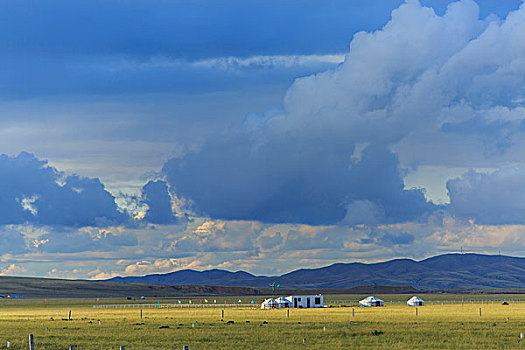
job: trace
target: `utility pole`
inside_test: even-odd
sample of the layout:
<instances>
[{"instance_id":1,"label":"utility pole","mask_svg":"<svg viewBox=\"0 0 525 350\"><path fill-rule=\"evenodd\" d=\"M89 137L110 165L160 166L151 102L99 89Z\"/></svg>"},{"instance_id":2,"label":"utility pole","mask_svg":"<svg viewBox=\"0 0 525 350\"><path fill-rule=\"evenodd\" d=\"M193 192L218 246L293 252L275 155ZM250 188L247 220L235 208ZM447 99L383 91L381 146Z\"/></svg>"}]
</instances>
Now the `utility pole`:
<instances>
[{"instance_id":1,"label":"utility pole","mask_svg":"<svg viewBox=\"0 0 525 350\"><path fill-rule=\"evenodd\" d=\"M280 284L276 284L276 282L274 282L271 284L270 285L272 288L272 298L276 297L275 296L275 289L280 287Z\"/></svg>"}]
</instances>

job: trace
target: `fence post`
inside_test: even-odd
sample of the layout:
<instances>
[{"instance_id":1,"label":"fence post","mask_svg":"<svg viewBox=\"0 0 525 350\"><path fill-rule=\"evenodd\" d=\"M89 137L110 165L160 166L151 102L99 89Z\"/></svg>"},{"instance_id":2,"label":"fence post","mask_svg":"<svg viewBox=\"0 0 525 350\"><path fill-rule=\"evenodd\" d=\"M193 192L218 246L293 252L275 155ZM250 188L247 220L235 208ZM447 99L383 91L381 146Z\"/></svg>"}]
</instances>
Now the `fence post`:
<instances>
[{"instance_id":1,"label":"fence post","mask_svg":"<svg viewBox=\"0 0 525 350\"><path fill-rule=\"evenodd\" d=\"M69 310L68 319L69 320L71 320L71 310Z\"/></svg>"},{"instance_id":2,"label":"fence post","mask_svg":"<svg viewBox=\"0 0 525 350\"><path fill-rule=\"evenodd\" d=\"M287 318L289 318L289 314L290 310L288 308L287 310Z\"/></svg>"},{"instance_id":3,"label":"fence post","mask_svg":"<svg viewBox=\"0 0 525 350\"><path fill-rule=\"evenodd\" d=\"M418 309L416 306L415 311L415 315L418 316Z\"/></svg>"},{"instance_id":4,"label":"fence post","mask_svg":"<svg viewBox=\"0 0 525 350\"><path fill-rule=\"evenodd\" d=\"M480 318L482 316L482 312L480 307L479 309L479 314Z\"/></svg>"},{"instance_id":5,"label":"fence post","mask_svg":"<svg viewBox=\"0 0 525 350\"><path fill-rule=\"evenodd\" d=\"M224 309L222 309L221 314L221 320L225 319L224 318Z\"/></svg>"},{"instance_id":6,"label":"fence post","mask_svg":"<svg viewBox=\"0 0 525 350\"><path fill-rule=\"evenodd\" d=\"M140 319L142 319L142 309L140 309Z\"/></svg>"},{"instance_id":7,"label":"fence post","mask_svg":"<svg viewBox=\"0 0 525 350\"><path fill-rule=\"evenodd\" d=\"M29 334L29 350L34 350L34 339L33 334Z\"/></svg>"},{"instance_id":8,"label":"fence post","mask_svg":"<svg viewBox=\"0 0 525 350\"><path fill-rule=\"evenodd\" d=\"M352 316L354 319L354 308L352 308Z\"/></svg>"}]
</instances>

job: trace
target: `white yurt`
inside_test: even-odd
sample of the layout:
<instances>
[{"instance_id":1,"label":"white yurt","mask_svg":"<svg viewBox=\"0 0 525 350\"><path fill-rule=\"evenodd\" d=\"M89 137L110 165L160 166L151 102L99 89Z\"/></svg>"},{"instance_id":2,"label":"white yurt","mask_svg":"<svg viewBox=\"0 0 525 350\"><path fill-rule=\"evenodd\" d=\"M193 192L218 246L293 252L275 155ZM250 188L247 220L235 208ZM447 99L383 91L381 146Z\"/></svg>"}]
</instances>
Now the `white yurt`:
<instances>
[{"instance_id":1,"label":"white yurt","mask_svg":"<svg viewBox=\"0 0 525 350\"><path fill-rule=\"evenodd\" d=\"M416 296L414 296L407 301L407 306L424 306L424 301L418 297Z\"/></svg>"},{"instance_id":2,"label":"white yurt","mask_svg":"<svg viewBox=\"0 0 525 350\"><path fill-rule=\"evenodd\" d=\"M277 303L276 302L274 299L270 298L271 299L266 299L261 305L261 309L269 309L276 308Z\"/></svg>"},{"instance_id":3,"label":"white yurt","mask_svg":"<svg viewBox=\"0 0 525 350\"><path fill-rule=\"evenodd\" d=\"M275 298L276 306L274 307L279 308L290 308L292 304L290 300L284 297L280 297L276 299Z\"/></svg>"},{"instance_id":4,"label":"white yurt","mask_svg":"<svg viewBox=\"0 0 525 350\"><path fill-rule=\"evenodd\" d=\"M370 296L360 301L359 302L359 307L383 307L384 305L384 301L373 296Z\"/></svg>"}]
</instances>

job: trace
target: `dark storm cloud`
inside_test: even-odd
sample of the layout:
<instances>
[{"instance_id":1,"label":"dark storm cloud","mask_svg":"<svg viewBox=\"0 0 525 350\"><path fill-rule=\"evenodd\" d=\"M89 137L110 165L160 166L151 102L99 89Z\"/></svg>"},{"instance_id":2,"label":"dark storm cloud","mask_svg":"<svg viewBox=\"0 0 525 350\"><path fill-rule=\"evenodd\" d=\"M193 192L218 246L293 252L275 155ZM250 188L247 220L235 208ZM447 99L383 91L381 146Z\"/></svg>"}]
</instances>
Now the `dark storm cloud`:
<instances>
[{"instance_id":1,"label":"dark storm cloud","mask_svg":"<svg viewBox=\"0 0 525 350\"><path fill-rule=\"evenodd\" d=\"M417 219L421 215L433 209L419 190L404 190L397 159L391 152L381 147L370 146L363 152L361 160L353 164L350 160L352 149L339 148L323 140L298 140L287 138L283 140L274 140L263 145L255 145L247 140L223 140L213 143L197 153L192 153L181 159L172 159L164 166L164 172L178 195L189 198L195 202L196 209L214 218L233 220L259 220L264 222L287 223L330 224L343 220L347 212L347 205L354 201L366 199L381 208L382 217L377 219L382 222L394 222Z\"/></svg>"},{"instance_id":2,"label":"dark storm cloud","mask_svg":"<svg viewBox=\"0 0 525 350\"><path fill-rule=\"evenodd\" d=\"M476 223L493 225L512 224L525 224L525 170L523 166L516 167L507 167L488 174L478 172L471 170L459 178L447 181L447 187L451 202L447 209L453 214L459 217L467 219L474 219Z\"/></svg>"},{"instance_id":3,"label":"dark storm cloud","mask_svg":"<svg viewBox=\"0 0 525 350\"><path fill-rule=\"evenodd\" d=\"M113 195L104 189L104 185L97 179L86 178L74 175L65 176L43 161L28 153L22 153L16 157L0 156L0 205L2 209L0 213L0 224L19 224L28 223L48 225L83 226L104 226L123 223L128 221L129 217L118 210Z\"/></svg>"},{"instance_id":4,"label":"dark storm cloud","mask_svg":"<svg viewBox=\"0 0 525 350\"><path fill-rule=\"evenodd\" d=\"M166 181L149 181L142 189L142 201L149 207L144 218L144 221L156 224L173 224L177 222L177 220L172 210L171 199Z\"/></svg>"}]
</instances>

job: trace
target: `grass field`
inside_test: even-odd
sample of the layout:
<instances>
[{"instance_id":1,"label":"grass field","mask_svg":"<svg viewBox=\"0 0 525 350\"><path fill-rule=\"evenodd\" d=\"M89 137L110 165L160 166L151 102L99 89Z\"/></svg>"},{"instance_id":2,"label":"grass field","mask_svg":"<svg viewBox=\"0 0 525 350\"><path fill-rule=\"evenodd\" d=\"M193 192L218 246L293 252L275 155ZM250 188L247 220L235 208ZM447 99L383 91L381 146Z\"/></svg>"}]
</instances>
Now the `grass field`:
<instances>
[{"instance_id":1,"label":"grass field","mask_svg":"<svg viewBox=\"0 0 525 350\"><path fill-rule=\"evenodd\" d=\"M415 315L415 308L387 302L384 308L353 308L355 314L352 318L352 307L335 307L319 309L290 309L290 318L286 318L286 310L235 309L224 308L225 316L221 322L221 308L144 308L141 320L139 308L109 309L93 308L94 299L71 300L0 300L0 349L6 348L7 341L11 341L11 349L28 349L28 334L34 334L35 349L67 349L72 345L77 349L118 349L120 345L129 349L180 349L187 344L191 350L198 349L382 349L514 349L525 347L525 339L520 339L519 334L525 331L525 302L512 302L506 306L496 303L433 304L418 308L418 316ZM331 296L332 299L353 299L363 296ZM424 299L448 298L441 295L431 296L423 295ZM403 299L404 295L389 295L389 299ZM72 309L72 321L68 320L68 311ZM470 294L469 298L479 298ZM492 298L484 294L483 298Z\"/></svg>"}]
</instances>

